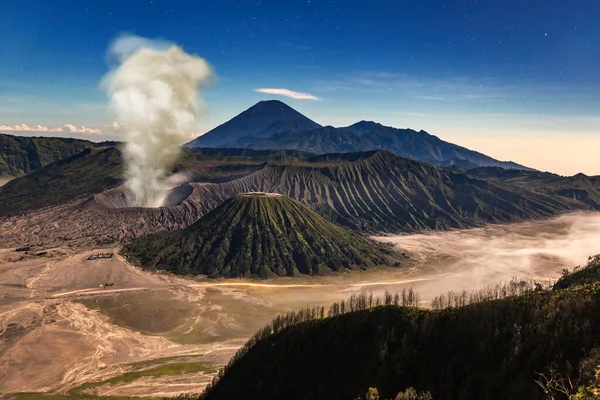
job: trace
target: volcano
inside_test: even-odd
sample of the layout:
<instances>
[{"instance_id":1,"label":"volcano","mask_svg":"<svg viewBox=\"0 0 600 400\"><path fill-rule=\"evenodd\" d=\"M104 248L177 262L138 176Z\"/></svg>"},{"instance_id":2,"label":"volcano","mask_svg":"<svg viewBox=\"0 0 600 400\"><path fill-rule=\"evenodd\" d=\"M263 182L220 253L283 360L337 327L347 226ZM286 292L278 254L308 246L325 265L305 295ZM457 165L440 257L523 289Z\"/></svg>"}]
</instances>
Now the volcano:
<instances>
[{"instance_id":1,"label":"volcano","mask_svg":"<svg viewBox=\"0 0 600 400\"><path fill-rule=\"evenodd\" d=\"M148 236L124 248L123 253L135 263L147 268L155 268L181 274L197 274L215 277L260 277L328 274L332 272L366 268L390 263L394 253L390 249L329 222L296 200L286 196L269 193L245 193L233 197L184 230Z\"/></svg>"},{"instance_id":2,"label":"volcano","mask_svg":"<svg viewBox=\"0 0 600 400\"><path fill-rule=\"evenodd\" d=\"M281 101L275 100L269 100L259 102L232 119L222 124L205 134L186 144L187 147L219 147L247 136L251 136L257 138L265 138L281 132L292 132L316 129L321 127L321 125L311 120Z\"/></svg>"}]
</instances>

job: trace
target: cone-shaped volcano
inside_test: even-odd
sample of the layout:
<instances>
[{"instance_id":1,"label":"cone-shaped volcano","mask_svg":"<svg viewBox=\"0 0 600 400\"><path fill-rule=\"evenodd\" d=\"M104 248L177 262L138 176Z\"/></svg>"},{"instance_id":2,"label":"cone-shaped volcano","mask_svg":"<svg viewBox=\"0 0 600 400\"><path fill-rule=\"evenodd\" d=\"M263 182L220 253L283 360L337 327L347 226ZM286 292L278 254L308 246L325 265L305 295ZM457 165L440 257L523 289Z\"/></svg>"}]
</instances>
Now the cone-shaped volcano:
<instances>
[{"instance_id":1,"label":"cone-shaped volcano","mask_svg":"<svg viewBox=\"0 0 600 400\"><path fill-rule=\"evenodd\" d=\"M250 193L233 197L185 230L146 237L124 249L122 253L143 267L162 269L181 274L201 274L216 277L250 277L289 276L299 274L314 275L389 263L388 259L393 253L390 249L337 226L328 221L297 201L288 197L274 194Z\"/></svg>"}]
</instances>

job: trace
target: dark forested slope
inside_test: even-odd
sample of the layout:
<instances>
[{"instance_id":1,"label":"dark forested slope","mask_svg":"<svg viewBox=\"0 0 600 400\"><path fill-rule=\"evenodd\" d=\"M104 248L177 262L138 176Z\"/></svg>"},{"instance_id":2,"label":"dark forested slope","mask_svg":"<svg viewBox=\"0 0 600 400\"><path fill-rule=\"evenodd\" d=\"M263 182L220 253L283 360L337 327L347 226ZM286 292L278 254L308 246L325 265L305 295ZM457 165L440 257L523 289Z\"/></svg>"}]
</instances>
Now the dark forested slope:
<instances>
[{"instance_id":1,"label":"dark forested slope","mask_svg":"<svg viewBox=\"0 0 600 400\"><path fill-rule=\"evenodd\" d=\"M66 159L52 163L27 175L11 181L0 188L0 217L59 204L100 192L116 184L122 180L122 163L120 151L115 148L111 147L104 149L86 149Z\"/></svg>"},{"instance_id":2,"label":"dark forested slope","mask_svg":"<svg viewBox=\"0 0 600 400\"><path fill-rule=\"evenodd\" d=\"M32 137L26 137L0 134L0 178L14 177L29 173L53 162L67 158L84 150L96 145L90 141L68 138Z\"/></svg>"},{"instance_id":3,"label":"dark forested slope","mask_svg":"<svg viewBox=\"0 0 600 400\"><path fill-rule=\"evenodd\" d=\"M226 399L357 399L371 387L379 388L381 399L393 399L395 395L409 387L431 392L434 399L567 399L566 395L558 392L563 389L573 395L578 389L582 395L576 399L593 399L598 390L598 379L600 335L600 285L597 280L586 279L583 286L564 284L560 290L532 290L523 295L485 301L457 308L447 308L435 311L411 307L383 306L326 318L312 316L308 321L277 328L276 322L236 356L219 379L204 393L203 400ZM599 266L597 257L587 268L597 270ZM549 392L545 393L536 381L540 381Z\"/></svg>"}]
</instances>

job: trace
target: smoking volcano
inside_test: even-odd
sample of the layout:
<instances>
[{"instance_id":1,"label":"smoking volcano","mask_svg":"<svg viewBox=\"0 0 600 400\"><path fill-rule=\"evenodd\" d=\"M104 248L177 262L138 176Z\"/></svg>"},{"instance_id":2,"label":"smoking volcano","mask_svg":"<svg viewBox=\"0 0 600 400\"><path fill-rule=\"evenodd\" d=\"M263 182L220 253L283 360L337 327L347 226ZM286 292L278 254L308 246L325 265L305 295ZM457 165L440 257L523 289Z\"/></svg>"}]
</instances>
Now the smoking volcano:
<instances>
[{"instance_id":1,"label":"smoking volcano","mask_svg":"<svg viewBox=\"0 0 600 400\"><path fill-rule=\"evenodd\" d=\"M212 75L211 68L205 60L185 52L177 45L153 41L137 37L128 36L117 39L111 48L111 53L118 61L118 66L108 74L103 83L109 96L111 107L116 113L120 125L125 132L127 142L124 149L124 156L126 165L125 176L136 206L149 207L161 206L168 190L167 177L170 168L180 154L180 147L188 138L188 133L194 129L198 113L202 104L199 86L207 81Z\"/></svg>"}]
</instances>

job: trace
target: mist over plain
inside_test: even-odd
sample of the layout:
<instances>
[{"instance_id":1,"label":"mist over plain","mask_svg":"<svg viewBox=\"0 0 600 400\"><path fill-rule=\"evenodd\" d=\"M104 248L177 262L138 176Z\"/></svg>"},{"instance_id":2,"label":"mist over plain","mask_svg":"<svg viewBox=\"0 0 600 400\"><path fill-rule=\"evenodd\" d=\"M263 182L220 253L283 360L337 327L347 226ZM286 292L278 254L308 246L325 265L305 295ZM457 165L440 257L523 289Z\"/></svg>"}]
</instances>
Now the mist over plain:
<instances>
[{"instance_id":1,"label":"mist over plain","mask_svg":"<svg viewBox=\"0 0 600 400\"><path fill-rule=\"evenodd\" d=\"M425 274L430 274L436 278L413 285L419 290L423 300L431 300L432 296L450 290L470 290L480 288L513 278L534 279L540 281L558 279L564 268L572 269L576 266L585 264L589 256L600 253L600 213L572 213L547 221L534 221L503 225L489 225L482 228L411 235L376 237L377 240L395 244L398 250L405 249L415 258Z\"/></svg>"}]
</instances>

